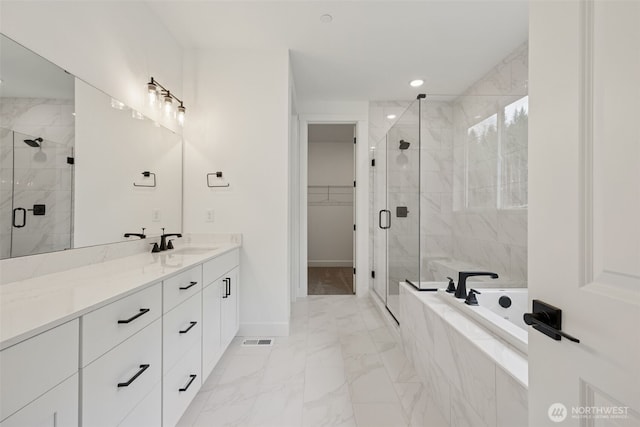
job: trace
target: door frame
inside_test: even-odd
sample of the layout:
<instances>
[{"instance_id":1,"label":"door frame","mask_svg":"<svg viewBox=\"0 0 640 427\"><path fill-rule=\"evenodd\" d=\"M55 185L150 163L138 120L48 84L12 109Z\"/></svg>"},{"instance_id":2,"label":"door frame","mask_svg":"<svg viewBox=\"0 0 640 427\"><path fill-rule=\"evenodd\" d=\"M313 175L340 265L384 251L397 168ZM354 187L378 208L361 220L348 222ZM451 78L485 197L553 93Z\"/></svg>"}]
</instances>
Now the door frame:
<instances>
[{"instance_id":1,"label":"door frame","mask_svg":"<svg viewBox=\"0 0 640 427\"><path fill-rule=\"evenodd\" d=\"M354 260L354 266L356 270L355 283L356 297L363 297L368 295L368 274L369 268L368 249L369 245L368 236L369 222L367 205L369 185L368 178L368 117L362 114L340 115L312 114L303 114L299 116L300 161L300 218L300 247L299 256L300 274L297 291L297 297L308 297L308 282L307 278L308 264L308 220L307 197L308 175L308 124L352 124L356 126L357 141L355 149L355 178L357 184L355 190L354 208L357 228L354 245L356 256Z\"/></svg>"}]
</instances>

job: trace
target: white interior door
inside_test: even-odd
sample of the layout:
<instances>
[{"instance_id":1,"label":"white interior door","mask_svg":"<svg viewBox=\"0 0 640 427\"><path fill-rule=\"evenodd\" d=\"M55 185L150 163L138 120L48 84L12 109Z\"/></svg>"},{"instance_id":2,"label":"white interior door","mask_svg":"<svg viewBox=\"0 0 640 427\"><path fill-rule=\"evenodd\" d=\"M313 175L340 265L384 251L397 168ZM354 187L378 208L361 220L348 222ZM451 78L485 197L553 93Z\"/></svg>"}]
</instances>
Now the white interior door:
<instances>
[{"instance_id":1,"label":"white interior door","mask_svg":"<svg viewBox=\"0 0 640 427\"><path fill-rule=\"evenodd\" d=\"M562 329L581 340L578 344L565 339L556 341L531 328L529 335L529 425L640 426L640 225L640 8L639 1L559 1L555 2L531 2L530 16L529 217L529 286L531 298L542 300L562 309Z\"/></svg>"}]
</instances>

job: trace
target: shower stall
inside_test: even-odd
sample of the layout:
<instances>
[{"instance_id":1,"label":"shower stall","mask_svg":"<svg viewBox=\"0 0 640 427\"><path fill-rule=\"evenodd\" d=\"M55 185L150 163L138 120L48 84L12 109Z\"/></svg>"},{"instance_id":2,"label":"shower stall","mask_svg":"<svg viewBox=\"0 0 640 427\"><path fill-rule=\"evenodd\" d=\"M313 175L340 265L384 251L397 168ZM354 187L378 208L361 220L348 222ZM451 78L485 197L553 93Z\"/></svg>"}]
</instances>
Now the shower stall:
<instances>
[{"instance_id":1,"label":"shower stall","mask_svg":"<svg viewBox=\"0 0 640 427\"><path fill-rule=\"evenodd\" d=\"M0 259L68 249L72 245L73 165L73 148L68 144L55 142L50 139L0 128L0 159L1 165L0 188L0 209L2 226L0 230Z\"/></svg>"},{"instance_id":2,"label":"shower stall","mask_svg":"<svg viewBox=\"0 0 640 427\"><path fill-rule=\"evenodd\" d=\"M398 322L402 322L402 315L399 311L399 283L406 282L424 291L445 287L448 276L457 281L458 272L479 270L496 272L500 279L479 278L483 287L526 287L527 179L527 124L528 98L525 90L507 95L420 96L411 103L373 103L370 107L371 203L371 288Z\"/></svg>"}]
</instances>

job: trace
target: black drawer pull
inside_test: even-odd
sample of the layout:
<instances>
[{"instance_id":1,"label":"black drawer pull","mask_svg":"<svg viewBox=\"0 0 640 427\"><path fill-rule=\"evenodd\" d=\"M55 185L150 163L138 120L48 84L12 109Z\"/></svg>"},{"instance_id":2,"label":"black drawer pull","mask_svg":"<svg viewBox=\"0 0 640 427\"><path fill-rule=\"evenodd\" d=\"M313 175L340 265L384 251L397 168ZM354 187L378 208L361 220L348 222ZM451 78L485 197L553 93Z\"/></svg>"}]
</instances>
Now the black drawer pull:
<instances>
[{"instance_id":1,"label":"black drawer pull","mask_svg":"<svg viewBox=\"0 0 640 427\"><path fill-rule=\"evenodd\" d=\"M179 290L186 290L194 286L199 282L196 281L191 281L189 285L184 287L179 287Z\"/></svg>"},{"instance_id":2,"label":"black drawer pull","mask_svg":"<svg viewBox=\"0 0 640 427\"><path fill-rule=\"evenodd\" d=\"M147 308L143 308L141 309L140 309L139 313L135 315L128 319L124 320L118 320L118 324L127 324L135 320L150 311L151 310Z\"/></svg>"},{"instance_id":3,"label":"black drawer pull","mask_svg":"<svg viewBox=\"0 0 640 427\"><path fill-rule=\"evenodd\" d=\"M146 370L151 366L148 364L144 364L139 366L140 370L132 377L126 382L120 383L118 383L117 387L128 387L134 381Z\"/></svg>"},{"instance_id":4,"label":"black drawer pull","mask_svg":"<svg viewBox=\"0 0 640 427\"><path fill-rule=\"evenodd\" d=\"M198 376L194 374L192 374L191 373L189 382L187 383L185 387L179 389L179 392L185 392L191 385L196 378Z\"/></svg>"},{"instance_id":5,"label":"black drawer pull","mask_svg":"<svg viewBox=\"0 0 640 427\"><path fill-rule=\"evenodd\" d=\"M191 325L184 330L179 331L180 334L185 334L191 330L197 323L197 321L191 321L190 324Z\"/></svg>"},{"instance_id":6,"label":"black drawer pull","mask_svg":"<svg viewBox=\"0 0 640 427\"><path fill-rule=\"evenodd\" d=\"M226 295L229 296L231 295L231 278L226 278Z\"/></svg>"}]
</instances>

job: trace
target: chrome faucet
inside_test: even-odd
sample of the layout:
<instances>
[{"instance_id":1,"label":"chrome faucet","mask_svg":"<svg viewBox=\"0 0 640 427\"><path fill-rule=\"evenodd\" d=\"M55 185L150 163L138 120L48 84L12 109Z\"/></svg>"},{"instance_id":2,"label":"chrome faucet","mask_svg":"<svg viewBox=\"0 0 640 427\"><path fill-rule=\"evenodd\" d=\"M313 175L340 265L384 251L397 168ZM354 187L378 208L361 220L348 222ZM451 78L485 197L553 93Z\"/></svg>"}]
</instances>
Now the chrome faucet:
<instances>
[{"instance_id":1,"label":"chrome faucet","mask_svg":"<svg viewBox=\"0 0 640 427\"><path fill-rule=\"evenodd\" d=\"M467 297L466 285L466 281L468 277L477 276L488 276L496 280L499 277L497 273L489 272L459 272L458 283L455 293L455 297L461 299L466 299Z\"/></svg>"}]
</instances>

